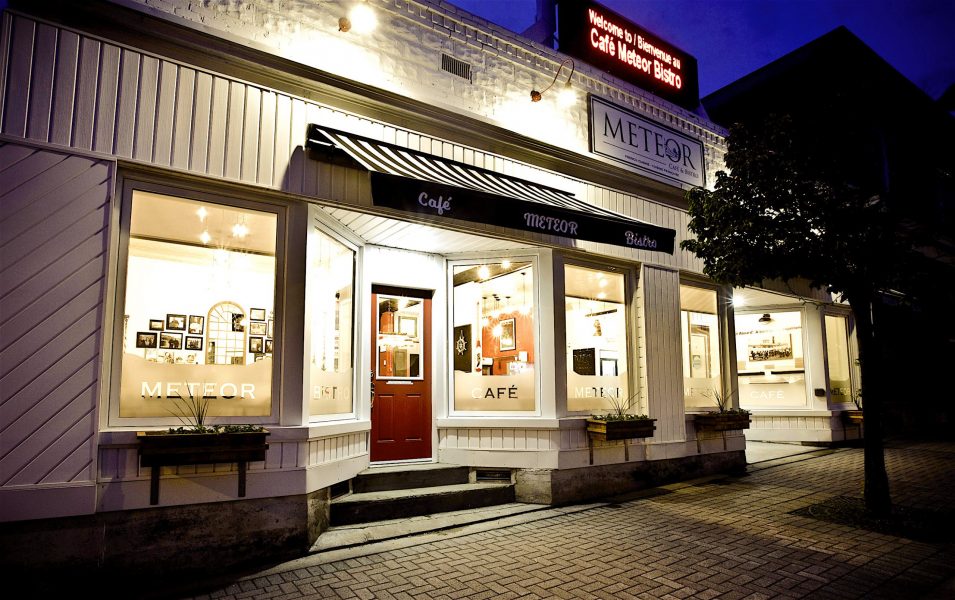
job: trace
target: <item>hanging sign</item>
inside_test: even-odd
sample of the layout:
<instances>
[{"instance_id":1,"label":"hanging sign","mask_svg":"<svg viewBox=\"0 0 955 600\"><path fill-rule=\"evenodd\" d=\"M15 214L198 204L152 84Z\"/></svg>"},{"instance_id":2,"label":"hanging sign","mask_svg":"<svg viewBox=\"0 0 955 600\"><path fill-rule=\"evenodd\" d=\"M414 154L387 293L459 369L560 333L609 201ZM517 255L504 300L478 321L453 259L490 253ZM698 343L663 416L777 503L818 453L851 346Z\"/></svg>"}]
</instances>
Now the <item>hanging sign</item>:
<instances>
[{"instance_id":1,"label":"hanging sign","mask_svg":"<svg viewBox=\"0 0 955 600\"><path fill-rule=\"evenodd\" d=\"M597 3L587 0L558 0L559 48L561 52L573 56L685 108L695 110L699 104L698 76L696 59L639 26Z\"/></svg>"},{"instance_id":2,"label":"hanging sign","mask_svg":"<svg viewBox=\"0 0 955 600\"><path fill-rule=\"evenodd\" d=\"M700 141L642 117L635 113L590 95L590 139L592 152L626 164L668 182L674 181L691 186L705 186L705 176L703 146Z\"/></svg>"}]
</instances>

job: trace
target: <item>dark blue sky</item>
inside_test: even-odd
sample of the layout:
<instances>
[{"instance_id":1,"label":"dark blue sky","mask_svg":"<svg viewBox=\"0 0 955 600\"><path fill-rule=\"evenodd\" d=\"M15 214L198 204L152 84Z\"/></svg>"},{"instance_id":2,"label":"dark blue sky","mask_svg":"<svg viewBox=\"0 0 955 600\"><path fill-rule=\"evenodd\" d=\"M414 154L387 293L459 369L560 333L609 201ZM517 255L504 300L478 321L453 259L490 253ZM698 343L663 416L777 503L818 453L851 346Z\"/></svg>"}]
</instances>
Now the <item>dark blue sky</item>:
<instances>
[{"instance_id":1,"label":"dark blue sky","mask_svg":"<svg viewBox=\"0 0 955 600\"><path fill-rule=\"evenodd\" d=\"M597 0L602 4L696 57L699 64L701 96L708 94L801 46L841 25L845 26L884 59L933 98L938 98L955 80L955 0ZM451 3L516 32L521 32L534 22L536 0L446 0Z\"/></svg>"}]
</instances>

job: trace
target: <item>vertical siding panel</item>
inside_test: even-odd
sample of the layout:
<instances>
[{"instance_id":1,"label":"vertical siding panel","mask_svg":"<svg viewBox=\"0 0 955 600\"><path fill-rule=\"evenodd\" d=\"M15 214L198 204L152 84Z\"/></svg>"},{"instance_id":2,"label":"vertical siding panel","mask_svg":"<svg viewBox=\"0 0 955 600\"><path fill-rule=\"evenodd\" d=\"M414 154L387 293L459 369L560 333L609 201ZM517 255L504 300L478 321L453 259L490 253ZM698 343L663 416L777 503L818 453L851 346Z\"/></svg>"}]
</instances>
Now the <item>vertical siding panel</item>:
<instances>
[{"instance_id":1,"label":"vertical siding panel","mask_svg":"<svg viewBox=\"0 0 955 600\"><path fill-rule=\"evenodd\" d=\"M289 176L290 158L292 153L290 129L291 125L291 99L284 95L278 95L276 100L275 133L272 185L280 189L289 189Z\"/></svg>"},{"instance_id":2,"label":"vertical siding panel","mask_svg":"<svg viewBox=\"0 0 955 600\"><path fill-rule=\"evenodd\" d=\"M274 169L273 161L275 147L276 129L275 119L276 115L276 94L265 90L262 94L260 114L260 129L258 145L259 150L256 180L260 184L267 186L272 186Z\"/></svg>"},{"instance_id":3,"label":"vertical siding panel","mask_svg":"<svg viewBox=\"0 0 955 600\"><path fill-rule=\"evenodd\" d=\"M100 57L99 82L96 96L97 101L93 143L93 149L100 152L111 153L114 145L114 132L116 117L120 59L120 48L110 45L103 45Z\"/></svg>"},{"instance_id":4,"label":"vertical siding panel","mask_svg":"<svg viewBox=\"0 0 955 600\"><path fill-rule=\"evenodd\" d=\"M34 46L36 32L35 25L32 21L16 17L13 22L11 37L11 45L7 76L7 95L4 105L3 124L3 132L23 137L26 133Z\"/></svg>"},{"instance_id":5,"label":"vertical siding panel","mask_svg":"<svg viewBox=\"0 0 955 600\"><path fill-rule=\"evenodd\" d=\"M211 175L220 176L224 175L225 154L227 139L227 121L229 106L229 80L217 77L213 79L211 118L209 137L208 163L207 172Z\"/></svg>"},{"instance_id":6,"label":"vertical siding panel","mask_svg":"<svg viewBox=\"0 0 955 600\"><path fill-rule=\"evenodd\" d=\"M213 80L211 75L199 71L195 76L192 131L190 169L194 171L203 172L207 170L210 127L210 120L212 105L212 88Z\"/></svg>"},{"instance_id":7,"label":"vertical siding panel","mask_svg":"<svg viewBox=\"0 0 955 600\"><path fill-rule=\"evenodd\" d=\"M262 92L257 88L245 85L245 112L243 122L242 149L240 168L240 177L243 181L250 182L256 181L257 177L259 132L260 122L260 111L262 99Z\"/></svg>"},{"instance_id":8,"label":"vertical siding panel","mask_svg":"<svg viewBox=\"0 0 955 600\"><path fill-rule=\"evenodd\" d=\"M179 69L177 65L163 60L160 65L158 93L157 93L156 126L152 161L156 164L167 166L171 164L172 140L172 132L175 120L176 96L178 85L178 79Z\"/></svg>"},{"instance_id":9,"label":"vertical siding panel","mask_svg":"<svg viewBox=\"0 0 955 600\"><path fill-rule=\"evenodd\" d=\"M190 154L191 146L195 83L196 71L186 68L180 68L176 95L175 124L173 131L171 163L173 167L188 169L190 164Z\"/></svg>"},{"instance_id":10,"label":"vertical siding panel","mask_svg":"<svg viewBox=\"0 0 955 600\"><path fill-rule=\"evenodd\" d=\"M29 85L29 108L27 122L26 136L31 139L47 141L49 136L52 100L53 96L53 79L57 48L57 33L55 28L41 23L36 29L35 50L33 57L32 74Z\"/></svg>"},{"instance_id":11,"label":"vertical siding panel","mask_svg":"<svg viewBox=\"0 0 955 600\"><path fill-rule=\"evenodd\" d=\"M71 32L60 31L57 47L57 56L54 75L54 82L51 125L49 137L50 142L62 145L70 145L74 107L74 100L79 51L79 36Z\"/></svg>"},{"instance_id":12,"label":"vertical siding panel","mask_svg":"<svg viewBox=\"0 0 955 600\"><path fill-rule=\"evenodd\" d=\"M72 146L85 150L92 150L92 140L95 115L96 92L98 83L101 43L84 37L80 44L80 48L75 96L75 109L73 121Z\"/></svg>"},{"instance_id":13,"label":"vertical siding panel","mask_svg":"<svg viewBox=\"0 0 955 600\"><path fill-rule=\"evenodd\" d=\"M236 82L230 82L228 113L226 129L225 166L224 175L231 179L239 179L241 175L243 140L244 133L243 129L246 93L244 84Z\"/></svg>"},{"instance_id":14,"label":"vertical siding panel","mask_svg":"<svg viewBox=\"0 0 955 600\"><path fill-rule=\"evenodd\" d=\"M136 113L136 131L134 139L134 149L133 158L148 162L152 160L153 140L157 100L156 97L159 78L159 61L153 57L143 56L141 63L139 85L139 94Z\"/></svg>"},{"instance_id":15,"label":"vertical siding panel","mask_svg":"<svg viewBox=\"0 0 955 600\"><path fill-rule=\"evenodd\" d=\"M136 114L139 86L140 60L140 54L127 50L123 50L120 59L119 79L117 103L117 113L114 137L114 146L113 150L116 155L129 158L133 157L133 144L136 128Z\"/></svg>"},{"instance_id":16,"label":"vertical siding panel","mask_svg":"<svg viewBox=\"0 0 955 600\"><path fill-rule=\"evenodd\" d=\"M305 112L305 105L302 100L294 99L291 104L290 134L291 154L288 169L287 184L284 190L293 193L302 193L303 188L304 170L305 161L304 150L299 143L306 127Z\"/></svg>"}]
</instances>

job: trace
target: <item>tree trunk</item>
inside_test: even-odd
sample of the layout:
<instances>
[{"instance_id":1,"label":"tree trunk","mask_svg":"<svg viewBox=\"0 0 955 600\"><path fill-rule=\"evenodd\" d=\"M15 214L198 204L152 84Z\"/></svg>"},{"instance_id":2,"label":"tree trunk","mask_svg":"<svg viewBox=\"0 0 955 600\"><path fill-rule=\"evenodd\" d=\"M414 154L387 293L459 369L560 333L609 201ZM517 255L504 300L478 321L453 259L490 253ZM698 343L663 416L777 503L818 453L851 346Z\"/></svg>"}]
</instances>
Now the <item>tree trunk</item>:
<instances>
[{"instance_id":1,"label":"tree trunk","mask_svg":"<svg viewBox=\"0 0 955 600\"><path fill-rule=\"evenodd\" d=\"M853 311L857 328L861 377L860 388L863 392L862 405L864 424L864 498L867 511L876 515L888 515L891 511L891 500L884 456L882 423L884 399L884 387L880 379L885 370L881 347L876 335L876 327L873 316L876 301L874 291L864 290L848 295L849 303Z\"/></svg>"}]
</instances>

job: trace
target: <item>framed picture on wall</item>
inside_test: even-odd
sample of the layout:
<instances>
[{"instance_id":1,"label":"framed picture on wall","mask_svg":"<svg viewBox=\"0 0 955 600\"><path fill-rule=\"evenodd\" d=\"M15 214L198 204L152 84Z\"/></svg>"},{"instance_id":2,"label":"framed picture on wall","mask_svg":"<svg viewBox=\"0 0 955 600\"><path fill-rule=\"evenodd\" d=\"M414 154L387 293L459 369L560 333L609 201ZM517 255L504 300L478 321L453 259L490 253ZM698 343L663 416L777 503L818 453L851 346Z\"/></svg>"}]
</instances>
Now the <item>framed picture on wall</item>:
<instances>
[{"instance_id":1,"label":"framed picture on wall","mask_svg":"<svg viewBox=\"0 0 955 600\"><path fill-rule=\"evenodd\" d=\"M516 348L516 336L515 321L514 317L509 319L505 319L500 322L501 329L501 333L499 349L502 351L515 350Z\"/></svg>"},{"instance_id":2,"label":"framed picture on wall","mask_svg":"<svg viewBox=\"0 0 955 600\"><path fill-rule=\"evenodd\" d=\"M232 327L232 332L241 332L245 331L244 325L241 323L244 318L244 314L240 313L231 313Z\"/></svg>"},{"instance_id":3,"label":"framed picture on wall","mask_svg":"<svg viewBox=\"0 0 955 600\"><path fill-rule=\"evenodd\" d=\"M156 348L157 346L158 334L155 332L137 332L136 337L136 348Z\"/></svg>"},{"instance_id":4,"label":"framed picture on wall","mask_svg":"<svg viewBox=\"0 0 955 600\"><path fill-rule=\"evenodd\" d=\"M166 319L166 330L176 330L181 331L186 329L186 315L182 314L167 314Z\"/></svg>"},{"instance_id":5,"label":"framed picture on wall","mask_svg":"<svg viewBox=\"0 0 955 600\"><path fill-rule=\"evenodd\" d=\"M268 337L274 338L274 319L269 319L268 321L267 334Z\"/></svg>"},{"instance_id":6,"label":"framed picture on wall","mask_svg":"<svg viewBox=\"0 0 955 600\"><path fill-rule=\"evenodd\" d=\"M149 319L149 329L153 331L160 331L164 329L165 323L163 319Z\"/></svg>"},{"instance_id":7,"label":"framed picture on wall","mask_svg":"<svg viewBox=\"0 0 955 600\"><path fill-rule=\"evenodd\" d=\"M470 372L472 367L472 355L471 324L454 326L453 331L453 340L454 356L453 361L454 371Z\"/></svg>"},{"instance_id":8,"label":"framed picture on wall","mask_svg":"<svg viewBox=\"0 0 955 600\"><path fill-rule=\"evenodd\" d=\"M204 317L196 315L190 315L188 323L188 333L196 335L202 335L204 328Z\"/></svg>"},{"instance_id":9,"label":"framed picture on wall","mask_svg":"<svg viewBox=\"0 0 955 600\"><path fill-rule=\"evenodd\" d=\"M265 321L266 317L266 310L259 308L250 308L250 320L255 321Z\"/></svg>"},{"instance_id":10,"label":"framed picture on wall","mask_svg":"<svg viewBox=\"0 0 955 600\"><path fill-rule=\"evenodd\" d=\"M270 339L266 338L264 344L264 349L265 353L273 353L273 339Z\"/></svg>"},{"instance_id":11,"label":"framed picture on wall","mask_svg":"<svg viewBox=\"0 0 955 600\"><path fill-rule=\"evenodd\" d=\"M264 342L262 337L249 337L249 353L264 353Z\"/></svg>"},{"instance_id":12,"label":"framed picture on wall","mask_svg":"<svg viewBox=\"0 0 955 600\"><path fill-rule=\"evenodd\" d=\"M182 342L183 334L179 333L162 332L160 334L159 347L163 349L173 349L177 350L182 349Z\"/></svg>"},{"instance_id":13,"label":"framed picture on wall","mask_svg":"<svg viewBox=\"0 0 955 600\"><path fill-rule=\"evenodd\" d=\"M250 321L249 326L249 334L255 336L265 336L267 332L267 324L264 322L254 321Z\"/></svg>"},{"instance_id":14,"label":"framed picture on wall","mask_svg":"<svg viewBox=\"0 0 955 600\"><path fill-rule=\"evenodd\" d=\"M203 338L199 336L186 336L185 341L185 349L190 350L201 350L203 345Z\"/></svg>"}]
</instances>

